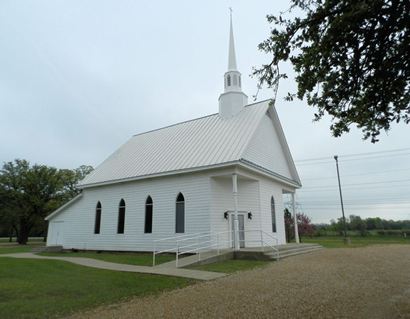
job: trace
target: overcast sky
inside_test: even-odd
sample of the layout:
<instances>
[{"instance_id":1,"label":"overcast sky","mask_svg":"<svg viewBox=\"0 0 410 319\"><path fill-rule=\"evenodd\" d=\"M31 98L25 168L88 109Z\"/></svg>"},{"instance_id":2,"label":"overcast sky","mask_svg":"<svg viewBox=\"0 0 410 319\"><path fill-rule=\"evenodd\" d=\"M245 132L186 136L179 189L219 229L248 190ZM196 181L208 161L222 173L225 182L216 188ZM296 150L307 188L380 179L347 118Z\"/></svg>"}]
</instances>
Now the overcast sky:
<instances>
[{"instance_id":1,"label":"overcast sky","mask_svg":"<svg viewBox=\"0 0 410 319\"><path fill-rule=\"evenodd\" d=\"M84 164L96 166L134 134L217 112L219 95L223 89L223 75L227 68L229 14L228 7L232 6L234 11L234 28L238 66L243 75L243 89L250 97L256 93L256 80L248 76L253 67L269 61L269 57L257 50L257 45L268 36L270 27L265 18L267 13L277 14L288 7L288 1L233 1L220 0L204 1L174 1L32 0L21 1L1 0L0 8L0 162L11 161L18 158L62 168L74 168ZM289 79L281 83L277 108L291 150L295 161L328 156L329 160L296 162L304 187L298 193L299 208L311 216L314 222L327 222L340 216L340 211L333 155L365 153L410 148L410 127L403 124L395 125L388 134L382 134L380 142L375 145L361 139L362 133L354 127L349 134L337 139L332 137L329 130L330 119L326 118L319 123L312 123L313 112L304 101L285 102L282 97L295 89L292 68L286 64L281 67L289 73ZM340 167L347 213L396 219L410 219L410 150L341 158ZM265 89L259 93L259 100L272 97L272 91Z\"/></svg>"}]
</instances>

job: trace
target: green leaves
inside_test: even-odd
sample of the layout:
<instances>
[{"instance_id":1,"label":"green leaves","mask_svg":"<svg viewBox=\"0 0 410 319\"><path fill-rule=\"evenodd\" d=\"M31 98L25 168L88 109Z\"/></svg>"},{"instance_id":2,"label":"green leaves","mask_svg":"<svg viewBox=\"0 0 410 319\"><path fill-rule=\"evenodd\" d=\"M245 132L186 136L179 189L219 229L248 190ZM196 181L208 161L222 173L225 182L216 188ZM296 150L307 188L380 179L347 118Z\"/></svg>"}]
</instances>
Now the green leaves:
<instances>
[{"instance_id":1,"label":"green leaves","mask_svg":"<svg viewBox=\"0 0 410 319\"><path fill-rule=\"evenodd\" d=\"M16 228L21 231L23 229L27 232L23 237L28 236L31 229L36 225L44 225L43 218L64 203L79 193L76 184L87 174L92 170L92 166L82 166L74 170L62 169L58 169L44 165L33 165L32 167L28 161L17 159L13 162L4 163L3 167L0 171L0 225L8 229L12 227Z\"/></svg>"},{"instance_id":2,"label":"green leaves","mask_svg":"<svg viewBox=\"0 0 410 319\"><path fill-rule=\"evenodd\" d=\"M315 120L320 120L325 114L329 114L333 120L331 127L332 134L337 137L346 132L354 125L362 129L364 138L376 143L381 130L389 130L392 122L410 122L410 2L406 0L378 0L366 1L344 0L292 0L290 9L278 17L267 15L268 22L275 24L270 37L257 47L272 56L271 62L252 72L259 78L260 84L277 88L280 79L286 76L278 71L280 62L290 60L296 73L297 92L289 93L285 99L290 101L295 97L307 100L308 105L316 108ZM302 12L302 17L294 17L287 19L284 15L293 11Z\"/></svg>"}]
</instances>

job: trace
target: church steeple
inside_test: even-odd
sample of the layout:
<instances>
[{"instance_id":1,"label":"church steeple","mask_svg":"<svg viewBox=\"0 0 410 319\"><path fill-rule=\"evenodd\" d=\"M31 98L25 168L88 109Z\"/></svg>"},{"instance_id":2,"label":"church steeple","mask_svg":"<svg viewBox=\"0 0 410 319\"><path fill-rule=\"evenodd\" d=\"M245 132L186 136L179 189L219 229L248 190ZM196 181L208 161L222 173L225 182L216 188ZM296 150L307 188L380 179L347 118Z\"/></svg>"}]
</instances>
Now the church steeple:
<instances>
[{"instance_id":1,"label":"church steeple","mask_svg":"<svg viewBox=\"0 0 410 319\"><path fill-rule=\"evenodd\" d=\"M224 76L224 93L221 94L219 98L219 115L224 118L229 118L234 116L241 111L244 106L247 105L248 100L246 95L242 92L241 85L241 73L237 69L235 49L234 40L233 30L232 15L232 11L230 8L230 29L229 42L228 65L228 69Z\"/></svg>"},{"instance_id":2,"label":"church steeple","mask_svg":"<svg viewBox=\"0 0 410 319\"><path fill-rule=\"evenodd\" d=\"M232 19L232 11L230 14L230 30L229 47L228 66L228 71L237 71L236 58L234 40L233 30Z\"/></svg>"}]
</instances>

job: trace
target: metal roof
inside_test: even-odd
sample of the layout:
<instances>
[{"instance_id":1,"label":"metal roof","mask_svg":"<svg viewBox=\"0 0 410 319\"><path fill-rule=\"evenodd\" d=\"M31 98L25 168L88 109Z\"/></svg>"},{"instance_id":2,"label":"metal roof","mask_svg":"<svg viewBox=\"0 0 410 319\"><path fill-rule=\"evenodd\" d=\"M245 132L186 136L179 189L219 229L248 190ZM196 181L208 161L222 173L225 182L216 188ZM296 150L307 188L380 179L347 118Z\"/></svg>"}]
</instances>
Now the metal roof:
<instances>
[{"instance_id":1,"label":"metal roof","mask_svg":"<svg viewBox=\"0 0 410 319\"><path fill-rule=\"evenodd\" d=\"M270 100L268 100L246 106L240 113L229 119L224 119L215 114L136 135L131 138L84 179L80 182L79 187L86 187L98 184L116 182L144 176L150 176L163 173L183 170L188 171L196 168L214 166L220 164L239 161L259 123L268 110Z\"/></svg>"}]
</instances>

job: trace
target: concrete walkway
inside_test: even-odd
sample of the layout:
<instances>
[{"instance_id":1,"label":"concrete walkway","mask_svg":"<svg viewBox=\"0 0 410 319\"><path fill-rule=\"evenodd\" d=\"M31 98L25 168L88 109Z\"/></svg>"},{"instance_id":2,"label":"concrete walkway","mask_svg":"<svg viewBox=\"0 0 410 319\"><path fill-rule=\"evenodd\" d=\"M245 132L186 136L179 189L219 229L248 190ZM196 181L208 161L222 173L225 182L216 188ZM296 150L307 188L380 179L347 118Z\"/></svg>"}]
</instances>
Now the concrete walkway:
<instances>
[{"instance_id":1,"label":"concrete walkway","mask_svg":"<svg viewBox=\"0 0 410 319\"><path fill-rule=\"evenodd\" d=\"M60 260L83 266L108 270L129 272L153 274L172 276L188 278L200 280L210 280L226 276L228 274L222 273L177 268L175 268L175 262L171 263L167 263L167 265L159 265L154 267L144 266L138 266L125 264L113 263L90 258L76 257L60 257L42 256L31 253L13 253L11 254L0 254L0 257L7 257L29 259L37 259Z\"/></svg>"},{"instance_id":2,"label":"concrete walkway","mask_svg":"<svg viewBox=\"0 0 410 319\"><path fill-rule=\"evenodd\" d=\"M201 252L200 255L197 254L184 257L180 257L178 263L178 267L186 267L199 262L199 261L212 260L213 262L218 261L225 260L233 258L233 249L220 249L219 251L215 250L205 251L207 252ZM171 261L156 265L155 268L176 268L176 260Z\"/></svg>"}]
</instances>

